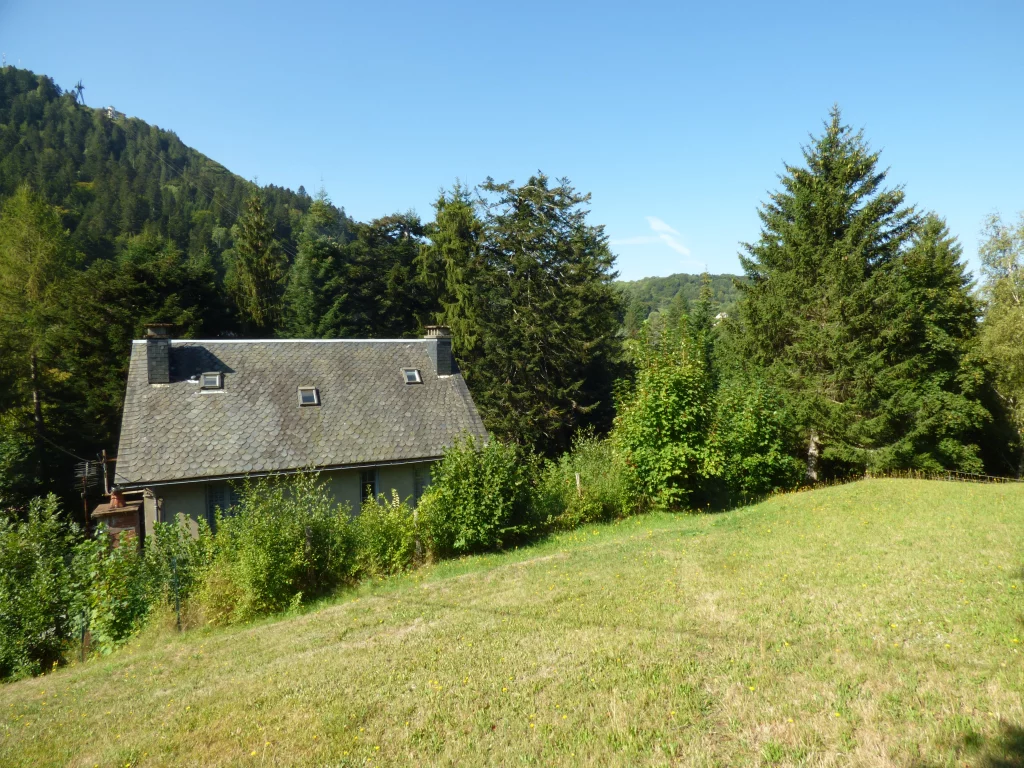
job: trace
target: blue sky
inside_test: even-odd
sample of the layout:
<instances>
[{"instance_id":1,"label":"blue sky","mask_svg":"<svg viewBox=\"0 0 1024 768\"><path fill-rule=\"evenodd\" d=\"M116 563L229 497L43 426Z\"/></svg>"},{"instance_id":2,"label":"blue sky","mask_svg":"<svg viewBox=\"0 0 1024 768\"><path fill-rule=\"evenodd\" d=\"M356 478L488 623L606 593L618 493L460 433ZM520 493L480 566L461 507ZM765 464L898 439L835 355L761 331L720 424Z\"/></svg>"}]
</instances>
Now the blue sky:
<instances>
[{"instance_id":1,"label":"blue sky","mask_svg":"<svg viewBox=\"0 0 1024 768\"><path fill-rule=\"evenodd\" d=\"M996 210L1009 217L1024 209L1024 2L902 2L534 3L145 3L0 0L0 48L8 62L51 75L66 89L81 78L89 106L109 105L176 132L185 142L249 179L313 191L323 183L333 201L359 220L410 209L429 219L438 189L460 179L476 184L488 176L523 181L538 169L592 193L592 220L606 225L624 279L686 271L738 272L739 243L758 236L757 206L775 186L783 161L797 162L809 132L817 132L834 101L882 154L891 182L905 185L909 201L945 216L973 265L984 216Z\"/></svg>"}]
</instances>

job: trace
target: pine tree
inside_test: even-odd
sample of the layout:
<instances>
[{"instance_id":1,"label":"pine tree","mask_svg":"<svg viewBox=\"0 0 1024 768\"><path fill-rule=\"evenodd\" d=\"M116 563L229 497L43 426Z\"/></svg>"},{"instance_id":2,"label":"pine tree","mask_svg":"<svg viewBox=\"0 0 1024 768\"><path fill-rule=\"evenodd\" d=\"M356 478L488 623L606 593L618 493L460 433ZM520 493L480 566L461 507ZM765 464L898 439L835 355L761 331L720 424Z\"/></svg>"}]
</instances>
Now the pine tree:
<instances>
[{"instance_id":1,"label":"pine tree","mask_svg":"<svg viewBox=\"0 0 1024 768\"><path fill-rule=\"evenodd\" d=\"M976 342L980 307L972 292L972 283L962 259L962 249L941 219L931 214L925 218L908 249L877 272L871 281L873 323L865 331L871 338L870 354L860 362L858 371L862 381L853 388L855 409L864 416L851 425L849 443L860 447L860 456L852 455L851 459L873 471L910 468L931 471L950 469L979 473L985 471L977 442L992 417L981 402L988 384L984 369L972 351Z\"/></svg>"},{"instance_id":2,"label":"pine tree","mask_svg":"<svg viewBox=\"0 0 1024 768\"><path fill-rule=\"evenodd\" d=\"M233 292L243 326L250 333L264 336L271 335L279 325L281 296L287 263L274 236L274 226L267 210L267 203L260 191L256 191L246 200L245 208L236 225Z\"/></svg>"},{"instance_id":3,"label":"pine tree","mask_svg":"<svg viewBox=\"0 0 1024 768\"><path fill-rule=\"evenodd\" d=\"M26 407L25 397L30 398L36 460L36 481L45 481L44 451L45 431L44 414L48 383L48 363L54 352L52 342L64 304L64 287L82 258L71 243L68 231L63 226L59 212L23 185L0 209L0 337L12 354L6 362L10 367L15 389L15 402L9 405Z\"/></svg>"},{"instance_id":4,"label":"pine tree","mask_svg":"<svg viewBox=\"0 0 1024 768\"><path fill-rule=\"evenodd\" d=\"M606 430L613 414L611 391L619 360L618 301L613 285L613 259L602 227L586 223L588 195L578 194L564 178L552 187L547 177L539 173L522 186L488 180L479 189L487 197L473 205L468 192L458 187L439 201L437 221L430 231L431 250L421 258L430 275L444 274L441 320L452 328L455 352L487 426L496 433L551 453L567 448L575 429L590 424Z\"/></svg>"},{"instance_id":5,"label":"pine tree","mask_svg":"<svg viewBox=\"0 0 1024 768\"><path fill-rule=\"evenodd\" d=\"M861 135L842 123L839 108L833 108L823 134L803 150L805 167L786 165L780 189L759 210L763 230L759 241L747 245L741 260L749 282L743 287L742 316L748 353L753 361L765 368L770 380L783 393L793 417L805 436L808 476L817 480L819 456L837 472L854 470L858 448L853 426L861 417L853 403L861 363L871 352L873 275L898 256L916 230L919 220L913 209L905 206L903 189L883 189L886 173L878 169L878 153L871 151Z\"/></svg>"},{"instance_id":6,"label":"pine tree","mask_svg":"<svg viewBox=\"0 0 1024 768\"><path fill-rule=\"evenodd\" d=\"M329 285L338 286L333 282L341 271L344 258L345 231L342 227L336 210L331 204L325 190L321 189L303 220L296 259L289 273L287 287L284 294L285 326L287 335L296 338L310 338L331 337L333 330L327 321L333 298Z\"/></svg>"}]
</instances>

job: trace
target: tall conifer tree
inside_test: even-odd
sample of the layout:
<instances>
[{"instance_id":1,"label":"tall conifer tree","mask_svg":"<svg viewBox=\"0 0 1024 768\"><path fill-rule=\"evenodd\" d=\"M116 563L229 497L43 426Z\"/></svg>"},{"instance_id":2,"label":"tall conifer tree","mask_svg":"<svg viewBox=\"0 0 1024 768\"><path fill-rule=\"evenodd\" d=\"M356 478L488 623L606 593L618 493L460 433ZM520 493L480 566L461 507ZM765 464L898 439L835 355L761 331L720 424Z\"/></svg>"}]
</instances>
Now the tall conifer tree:
<instances>
[{"instance_id":1,"label":"tall conifer tree","mask_svg":"<svg viewBox=\"0 0 1024 768\"><path fill-rule=\"evenodd\" d=\"M267 208L267 202L258 190L249 197L235 227L235 250L233 291L243 326L247 332L262 336L270 335L276 330L279 324L283 283L286 273L287 263L274 235L274 227Z\"/></svg>"},{"instance_id":2,"label":"tall conifer tree","mask_svg":"<svg viewBox=\"0 0 1024 768\"><path fill-rule=\"evenodd\" d=\"M899 255L920 222L912 208L905 206L903 189L883 189L886 172L878 169L878 153L870 150L861 134L843 124L838 107L831 111L824 133L803 150L805 166L786 165L780 187L759 210L763 230L759 241L747 245L741 260L749 281L743 288L742 312L749 355L768 371L770 379L785 393L789 408L806 441L808 477L818 479L820 456L838 465L836 470L850 469L851 427L861 417L853 404L859 364L870 354L872 319L872 276Z\"/></svg>"},{"instance_id":3,"label":"tall conifer tree","mask_svg":"<svg viewBox=\"0 0 1024 768\"><path fill-rule=\"evenodd\" d=\"M467 190L457 188L437 202L437 220L429 232L432 243L422 260L435 283L443 279L441 320L452 328L456 354L489 429L552 454L567 447L574 431L582 425L609 426L612 414L611 392L619 361L618 300L613 287L613 259L602 227L586 223L588 195L579 194L563 178L555 187L540 173L521 186L489 180L479 188L485 197L474 203Z\"/></svg>"}]
</instances>

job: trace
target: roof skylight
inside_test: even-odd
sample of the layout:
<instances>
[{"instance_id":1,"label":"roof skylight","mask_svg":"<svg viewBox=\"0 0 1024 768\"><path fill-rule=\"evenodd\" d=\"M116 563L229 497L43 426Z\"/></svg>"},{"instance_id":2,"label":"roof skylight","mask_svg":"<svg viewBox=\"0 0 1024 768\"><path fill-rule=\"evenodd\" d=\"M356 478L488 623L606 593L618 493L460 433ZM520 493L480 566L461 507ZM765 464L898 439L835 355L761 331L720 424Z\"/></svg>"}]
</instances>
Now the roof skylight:
<instances>
[{"instance_id":1,"label":"roof skylight","mask_svg":"<svg viewBox=\"0 0 1024 768\"><path fill-rule=\"evenodd\" d=\"M206 372L201 375L200 384L202 390L223 389L223 374L219 372Z\"/></svg>"}]
</instances>

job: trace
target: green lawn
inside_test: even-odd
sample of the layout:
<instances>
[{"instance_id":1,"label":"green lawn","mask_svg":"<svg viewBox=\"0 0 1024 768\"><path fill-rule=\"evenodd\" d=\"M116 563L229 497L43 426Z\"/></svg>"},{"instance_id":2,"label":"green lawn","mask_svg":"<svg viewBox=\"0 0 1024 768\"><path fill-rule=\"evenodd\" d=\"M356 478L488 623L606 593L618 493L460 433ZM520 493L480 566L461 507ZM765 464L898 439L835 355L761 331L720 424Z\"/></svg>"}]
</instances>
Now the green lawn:
<instances>
[{"instance_id":1,"label":"green lawn","mask_svg":"<svg viewBox=\"0 0 1024 768\"><path fill-rule=\"evenodd\" d=\"M799 765L1024 766L1024 601L1024 485L977 485L904 480L874 480L775 498L759 505L719 515L652 515L555 537L531 549L443 564L361 589L309 613L232 629L153 635L110 657L0 688L0 766L251 765Z\"/></svg>"}]
</instances>

